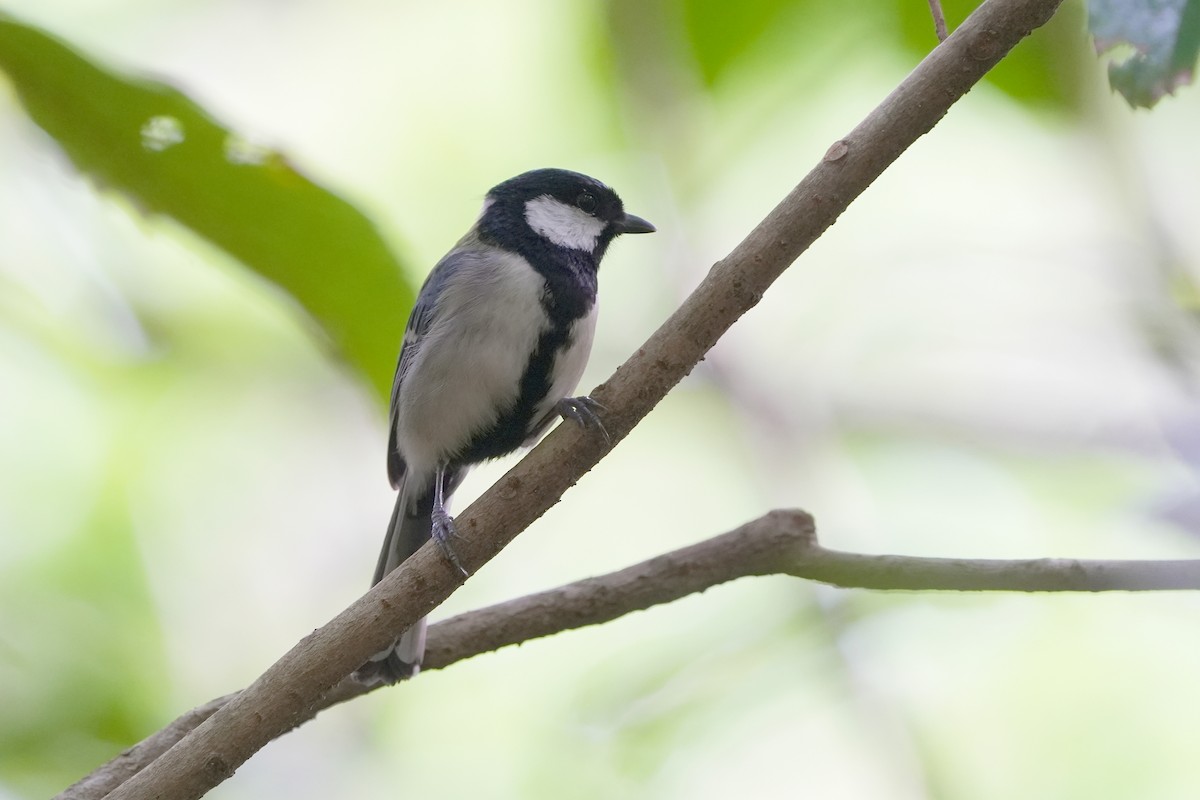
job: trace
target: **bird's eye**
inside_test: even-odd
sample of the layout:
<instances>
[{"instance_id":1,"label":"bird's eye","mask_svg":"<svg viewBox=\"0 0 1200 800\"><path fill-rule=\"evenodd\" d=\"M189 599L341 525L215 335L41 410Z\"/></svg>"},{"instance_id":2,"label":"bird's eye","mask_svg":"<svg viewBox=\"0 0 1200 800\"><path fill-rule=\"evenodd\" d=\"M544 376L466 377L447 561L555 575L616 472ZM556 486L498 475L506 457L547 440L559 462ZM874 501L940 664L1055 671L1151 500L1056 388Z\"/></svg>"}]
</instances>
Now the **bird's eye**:
<instances>
[{"instance_id":1,"label":"bird's eye","mask_svg":"<svg viewBox=\"0 0 1200 800\"><path fill-rule=\"evenodd\" d=\"M597 201L595 196L589 192L584 191L580 194L576 200L576 206L586 213L591 214L597 209Z\"/></svg>"}]
</instances>

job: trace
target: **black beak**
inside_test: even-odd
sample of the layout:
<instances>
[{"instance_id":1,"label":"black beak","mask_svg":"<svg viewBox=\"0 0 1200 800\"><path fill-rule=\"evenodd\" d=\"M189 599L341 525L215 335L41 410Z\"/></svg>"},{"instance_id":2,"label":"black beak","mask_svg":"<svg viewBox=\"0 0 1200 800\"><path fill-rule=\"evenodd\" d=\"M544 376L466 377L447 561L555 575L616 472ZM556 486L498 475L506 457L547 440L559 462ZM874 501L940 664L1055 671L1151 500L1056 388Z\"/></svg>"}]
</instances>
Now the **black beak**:
<instances>
[{"instance_id":1,"label":"black beak","mask_svg":"<svg viewBox=\"0 0 1200 800\"><path fill-rule=\"evenodd\" d=\"M649 233L657 231L655 226L646 220L635 215L626 213L622 219L614 223L614 228L618 234L641 233Z\"/></svg>"}]
</instances>

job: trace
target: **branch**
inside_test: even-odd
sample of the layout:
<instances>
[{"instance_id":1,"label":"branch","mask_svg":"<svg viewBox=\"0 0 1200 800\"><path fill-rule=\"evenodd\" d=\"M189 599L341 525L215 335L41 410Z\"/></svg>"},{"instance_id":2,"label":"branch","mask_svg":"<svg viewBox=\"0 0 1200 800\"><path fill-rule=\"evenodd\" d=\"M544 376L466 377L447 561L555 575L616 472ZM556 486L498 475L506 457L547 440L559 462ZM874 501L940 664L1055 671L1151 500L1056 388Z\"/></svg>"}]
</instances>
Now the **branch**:
<instances>
[{"instance_id":1,"label":"branch","mask_svg":"<svg viewBox=\"0 0 1200 800\"><path fill-rule=\"evenodd\" d=\"M832 145L824 158L727 258L723 259L676 312L593 396L609 410L604 420L613 444L629 432L693 367L738 318L757 303L767 288L893 160L929 129L1024 36L1048 20L1062 0L987 0L848 136ZM458 577L433 545L426 545L336 618L301 641L253 683L209 717L190 734L110 794L111 800L194 800L230 776L253 753L312 714L328 691L373 653L388 645L396 634L442 603L457 587ZM464 541L458 551L464 564L476 571L548 508L604 455L605 443L583 434L574 426L560 426L456 520Z\"/></svg>"},{"instance_id":2,"label":"branch","mask_svg":"<svg viewBox=\"0 0 1200 800\"><path fill-rule=\"evenodd\" d=\"M948 37L948 32L944 14L940 0L928 0L932 17L934 22L936 34L939 42L945 41Z\"/></svg>"},{"instance_id":3,"label":"branch","mask_svg":"<svg viewBox=\"0 0 1200 800\"><path fill-rule=\"evenodd\" d=\"M459 615L431 626L423 671L440 669L481 654L562 632L608 622L630 613L667 603L741 577L783 574L845 588L924 591L1065 591L1080 592L1200 589L1200 560L1160 561L1120 561L1057 559L1005 560L956 559L857 554L828 549L819 544L810 515L798 510L777 510L729 532L621 570ZM187 713L100 768L58 796L57 800L98 800L176 743L235 696L231 694L214 700ZM377 689L345 679L322 699L297 726L327 708Z\"/></svg>"},{"instance_id":4,"label":"branch","mask_svg":"<svg viewBox=\"0 0 1200 800\"><path fill-rule=\"evenodd\" d=\"M117 756L57 795L53 800L101 800L116 788L143 769L235 697L237 693L231 693L210 701L183 714L163 728Z\"/></svg>"}]
</instances>

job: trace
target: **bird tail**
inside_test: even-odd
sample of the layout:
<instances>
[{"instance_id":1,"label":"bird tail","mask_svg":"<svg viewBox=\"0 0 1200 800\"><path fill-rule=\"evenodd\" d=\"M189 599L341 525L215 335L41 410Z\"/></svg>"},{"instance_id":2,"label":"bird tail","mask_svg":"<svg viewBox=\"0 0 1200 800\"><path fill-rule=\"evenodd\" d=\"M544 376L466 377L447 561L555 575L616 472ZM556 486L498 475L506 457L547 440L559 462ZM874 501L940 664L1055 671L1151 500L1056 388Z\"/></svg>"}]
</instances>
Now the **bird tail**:
<instances>
[{"instance_id":1,"label":"bird tail","mask_svg":"<svg viewBox=\"0 0 1200 800\"><path fill-rule=\"evenodd\" d=\"M373 586L420 548L431 536L433 495L432 486L416 487L409 474L399 490L372 583ZM387 648L374 655L354 673L355 680L368 685L380 683L390 684L412 677L419 672L425 648L426 618L422 618L405 631Z\"/></svg>"}]
</instances>

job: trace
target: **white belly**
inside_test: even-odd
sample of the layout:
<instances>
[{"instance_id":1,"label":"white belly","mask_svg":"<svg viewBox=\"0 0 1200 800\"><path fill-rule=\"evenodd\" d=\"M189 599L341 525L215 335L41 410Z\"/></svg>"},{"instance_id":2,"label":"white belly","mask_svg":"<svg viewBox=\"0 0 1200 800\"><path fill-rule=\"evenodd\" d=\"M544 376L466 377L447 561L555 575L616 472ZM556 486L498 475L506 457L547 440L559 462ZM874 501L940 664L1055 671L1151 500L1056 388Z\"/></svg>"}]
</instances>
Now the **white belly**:
<instances>
[{"instance_id":1,"label":"white belly","mask_svg":"<svg viewBox=\"0 0 1200 800\"><path fill-rule=\"evenodd\" d=\"M545 287L544 280L520 256L508 255L506 265L497 268L495 256L462 262L454 279L447 285L437 303L432 324L405 375L398 400L398 445L404 460L419 471L431 469L467 444L473 435L496 422L496 410L512 406L519 393L520 381L536 342L548 324L540 299Z\"/></svg>"}]
</instances>

